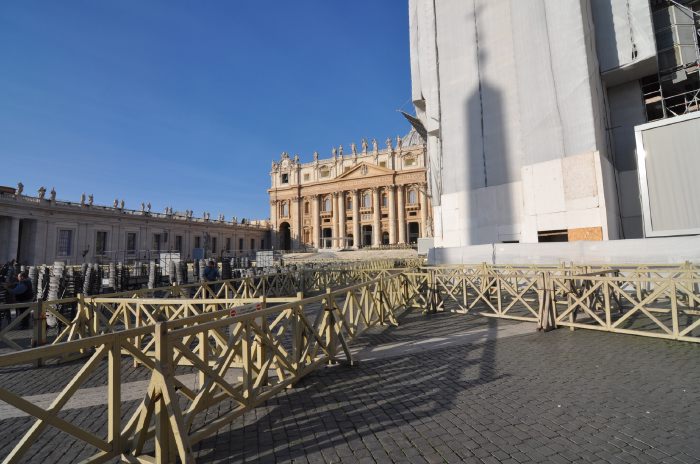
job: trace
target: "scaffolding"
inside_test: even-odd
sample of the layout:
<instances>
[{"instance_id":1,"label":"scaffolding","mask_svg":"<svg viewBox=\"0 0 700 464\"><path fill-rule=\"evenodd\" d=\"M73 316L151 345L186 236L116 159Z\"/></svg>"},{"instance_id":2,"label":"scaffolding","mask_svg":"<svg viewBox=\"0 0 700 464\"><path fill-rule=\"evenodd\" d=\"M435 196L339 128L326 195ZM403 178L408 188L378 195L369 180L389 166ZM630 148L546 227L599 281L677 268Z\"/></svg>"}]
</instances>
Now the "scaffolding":
<instances>
[{"instance_id":1,"label":"scaffolding","mask_svg":"<svg viewBox=\"0 0 700 464\"><path fill-rule=\"evenodd\" d=\"M648 121L678 116L700 110L700 0L653 0L651 4L652 8L654 29L657 51L658 73L654 76L649 76L641 80Z\"/></svg>"}]
</instances>

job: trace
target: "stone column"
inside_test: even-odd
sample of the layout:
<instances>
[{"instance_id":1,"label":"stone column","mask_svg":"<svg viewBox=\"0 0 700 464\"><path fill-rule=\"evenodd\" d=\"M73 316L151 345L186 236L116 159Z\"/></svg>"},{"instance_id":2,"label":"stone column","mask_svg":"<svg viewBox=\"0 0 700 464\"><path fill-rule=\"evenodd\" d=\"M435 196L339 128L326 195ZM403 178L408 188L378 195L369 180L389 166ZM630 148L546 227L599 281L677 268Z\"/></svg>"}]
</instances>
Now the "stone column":
<instances>
[{"instance_id":1,"label":"stone column","mask_svg":"<svg viewBox=\"0 0 700 464\"><path fill-rule=\"evenodd\" d=\"M398 185L397 190L398 224L398 244L406 244L406 229L405 208L404 185Z\"/></svg>"},{"instance_id":2,"label":"stone column","mask_svg":"<svg viewBox=\"0 0 700 464\"><path fill-rule=\"evenodd\" d=\"M359 194L357 189L352 191L352 206L353 228L353 246L358 249L362 244L361 240L360 213Z\"/></svg>"},{"instance_id":3,"label":"stone column","mask_svg":"<svg viewBox=\"0 0 700 464\"><path fill-rule=\"evenodd\" d=\"M292 200L292 205L290 209L291 230L290 237L291 241L290 245L291 249L299 249L303 240L302 235L302 198L296 195Z\"/></svg>"},{"instance_id":4,"label":"stone column","mask_svg":"<svg viewBox=\"0 0 700 464\"><path fill-rule=\"evenodd\" d=\"M381 214L380 191L379 187L372 190L373 194L373 246L381 246Z\"/></svg>"},{"instance_id":5,"label":"stone column","mask_svg":"<svg viewBox=\"0 0 700 464\"><path fill-rule=\"evenodd\" d=\"M389 242L393 245L397 243L396 232L396 211L395 185L388 186L389 194L388 198L389 204Z\"/></svg>"},{"instance_id":6,"label":"stone column","mask_svg":"<svg viewBox=\"0 0 700 464\"><path fill-rule=\"evenodd\" d=\"M19 235L20 219L16 217L12 217L10 224L9 238L7 246L7 261L19 258L18 257Z\"/></svg>"},{"instance_id":7,"label":"stone column","mask_svg":"<svg viewBox=\"0 0 700 464\"><path fill-rule=\"evenodd\" d=\"M346 237L346 222L345 199L345 192L341 191L342 192L337 192L337 198L338 216L339 220L338 222L339 232L337 236L339 238L338 243L338 247L342 248L345 247L345 240L341 240Z\"/></svg>"},{"instance_id":8,"label":"stone column","mask_svg":"<svg viewBox=\"0 0 700 464\"><path fill-rule=\"evenodd\" d=\"M331 203L332 217L331 221L332 225L332 232L331 247L333 248L338 246L337 243L338 243L337 238L339 235L339 217L337 203L337 198L338 192L334 192L331 197Z\"/></svg>"},{"instance_id":9,"label":"stone column","mask_svg":"<svg viewBox=\"0 0 700 464\"><path fill-rule=\"evenodd\" d=\"M279 249L279 239L278 235L279 227L279 210L278 205L276 200L270 200L270 217L272 225L271 242L272 240L271 246L275 248L275 249ZM138 245L137 248L141 248Z\"/></svg>"},{"instance_id":10,"label":"stone column","mask_svg":"<svg viewBox=\"0 0 700 464\"><path fill-rule=\"evenodd\" d=\"M421 224L420 237L428 237L428 205L427 196L425 192L425 186L423 185L418 190L420 206L420 218Z\"/></svg>"},{"instance_id":11,"label":"stone column","mask_svg":"<svg viewBox=\"0 0 700 464\"><path fill-rule=\"evenodd\" d=\"M320 195L313 195L312 200L313 205L312 209L313 221L313 232L312 243L315 248L321 248L320 239Z\"/></svg>"}]
</instances>

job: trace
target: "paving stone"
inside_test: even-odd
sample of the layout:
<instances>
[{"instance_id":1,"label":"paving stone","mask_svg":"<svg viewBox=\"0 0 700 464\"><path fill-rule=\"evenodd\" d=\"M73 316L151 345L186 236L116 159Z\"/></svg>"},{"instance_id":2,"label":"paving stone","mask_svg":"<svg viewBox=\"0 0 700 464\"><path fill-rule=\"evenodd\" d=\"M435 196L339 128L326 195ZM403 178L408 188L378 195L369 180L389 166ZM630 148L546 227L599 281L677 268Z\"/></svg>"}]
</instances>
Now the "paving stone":
<instances>
[{"instance_id":1,"label":"paving stone","mask_svg":"<svg viewBox=\"0 0 700 464\"><path fill-rule=\"evenodd\" d=\"M700 396L700 345L581 330L563 330L504 338L490 337L491 329L510 323L454 314L438 314L427 318L415 312L401 317L399 327L370 330L353 344L361 349L405 340L425 341L424 351L361 362L356 367L338 366L310 374L297 384L195 446L197 462L503 462L524 464L531 462L601 462L612 463L657 462L700 463L700 443L696 432L700 427L700 407L695 399ZM0 369L0 386L27 396L59 391L81 365L69 364L36 370L12 371ZM87 458L94 450L49 427L31 449L26 462L72 462ZM0 459L6 455L32 422L26 416L0 419ZM65 411L64 419L93 430L105 430L106 407L87 407ZM470 329L486 329L483 341L443 348L429 340L449 337ZM125 361L129 383L149 378ZM202 423L215 419L218 409L202 417ZM89 381L91 386L104 385L104 378Z\"/></svg>"}]
</instances>

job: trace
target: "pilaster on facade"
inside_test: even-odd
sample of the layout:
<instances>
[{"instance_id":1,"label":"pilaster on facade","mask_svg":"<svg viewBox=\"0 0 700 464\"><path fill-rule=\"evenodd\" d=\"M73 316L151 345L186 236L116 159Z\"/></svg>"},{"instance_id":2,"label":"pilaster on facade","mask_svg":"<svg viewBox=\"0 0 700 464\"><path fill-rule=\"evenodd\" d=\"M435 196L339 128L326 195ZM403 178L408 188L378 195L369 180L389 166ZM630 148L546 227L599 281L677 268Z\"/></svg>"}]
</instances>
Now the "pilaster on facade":
<instances>
[{"instance_id":1,"label":"pilaster on facade","mask_svg":"<svg viewBox=\"0 0 700 464\"><path fill-rule=\"evenodd\" d=\"M315 152L313 163L300 163L297 157L292 158L284 154L279 162L273 163L270 196L282 201L300 198L296 206L290 208L292 228L299 246L330 247L335 248L377 246L388 244L409 243L409 236L412 244L429 229L424 222L430 218L429 214L418 216L417 210L430 208L429 202L421 203L416 198L412 205L406 205L409 195L403 193L408 185L426 189L425 148L418 140L417 133L403 139L399 138L394 146L392 139L387 139L386 150L379 150L376 141L372 139L372 150L367 142L363 142L361 151L350 149L350 154L343 154L342 148L334 149L332 159L321 160ZM407 233L407 220L411 227L411 234ZM311 208L303 207L307 202L311 202ZM279 221L274 225L279 232ZM411 213L405 211L410 207Z\"/></svg>"}]
</instances>

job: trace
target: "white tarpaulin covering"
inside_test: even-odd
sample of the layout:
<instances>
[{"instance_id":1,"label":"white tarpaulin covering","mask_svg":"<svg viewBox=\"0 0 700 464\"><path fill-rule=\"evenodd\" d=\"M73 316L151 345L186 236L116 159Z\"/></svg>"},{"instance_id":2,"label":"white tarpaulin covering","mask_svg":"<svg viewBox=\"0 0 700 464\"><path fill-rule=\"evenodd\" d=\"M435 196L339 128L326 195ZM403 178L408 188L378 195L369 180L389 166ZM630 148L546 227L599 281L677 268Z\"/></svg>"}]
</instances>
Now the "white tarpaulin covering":
<instances>
[{"instance_id":1,"label":"white tarpaulin covering","mask_svg":"<svg viewBox=\"0 0 700 464\"><path fill-rule=\"evenodd\" d=\"M439 129L432 132L439 141L428 142L431 177L439 170L433 193L440 208L435 209L436 243L448 246L461 246L491 241L500 234L517 239L523 220L522 170L527 166L594 152L607 156L603 99L595 46L592 14L588 0L410 0L413 96L418 115L431 133L430 125Z\"/></svg>"}]
</instances>

